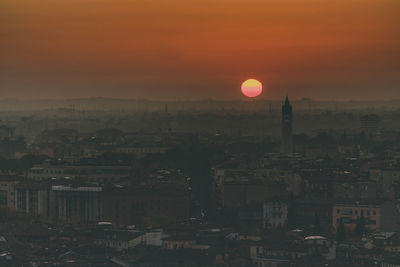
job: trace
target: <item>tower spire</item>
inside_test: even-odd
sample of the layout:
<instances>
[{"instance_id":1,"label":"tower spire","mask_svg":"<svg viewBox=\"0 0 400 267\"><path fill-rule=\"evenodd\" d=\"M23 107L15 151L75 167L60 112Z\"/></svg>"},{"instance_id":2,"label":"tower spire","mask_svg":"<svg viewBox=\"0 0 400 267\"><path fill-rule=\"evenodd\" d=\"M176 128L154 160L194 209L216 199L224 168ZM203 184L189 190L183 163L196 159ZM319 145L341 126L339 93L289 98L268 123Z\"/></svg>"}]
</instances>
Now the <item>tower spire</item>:
<instances>
[{"instance_id":1,"label":"tower spire","mask_svg":"<svg viewBox=\"0 0 400 267\"><path fill-rule=\"evenodd\" d=\"M286 154L290 154L293 153L292 129L292 106L287 95L285 99L284 103L282 106L282 153Z\"/></svg>"}]
</instances>

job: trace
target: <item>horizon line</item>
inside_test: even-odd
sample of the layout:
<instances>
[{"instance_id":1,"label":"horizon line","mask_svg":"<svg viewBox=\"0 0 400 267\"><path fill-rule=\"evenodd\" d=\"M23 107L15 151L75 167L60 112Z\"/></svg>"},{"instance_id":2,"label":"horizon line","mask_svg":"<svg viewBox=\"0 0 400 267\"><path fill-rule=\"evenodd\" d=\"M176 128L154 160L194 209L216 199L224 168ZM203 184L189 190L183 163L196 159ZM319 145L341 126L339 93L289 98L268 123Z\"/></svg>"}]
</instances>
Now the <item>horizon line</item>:
<instances>
[{"instance_id":1,"label":"horizon line","mask_svg":"<svg viewBox=\"0 0 400 267\"><path fill-rule=\"evenodd\" d=\"M0 101L11 101L28 102L51 101L67 101L90 100L101 100L124 101L139 101L158 102L163 103L186 102L203 102L207 101L218 102L274 102L283 101L284 99L273 98L269 99L265 98L232 98L228 99L212 98L185 99L160 99L138 98L109 97L97 96L91 97L81 97L59 98L18 98L14 97L0 98ZM344 102L393 102L400 101L400 98L384 99L376 99L372 100L368 99L315 99L307 97L297 98L291 98L289 94L289 100L292 102L306 101L315 102L335 102L339 103Z\"/></svg>"}]
</instances>

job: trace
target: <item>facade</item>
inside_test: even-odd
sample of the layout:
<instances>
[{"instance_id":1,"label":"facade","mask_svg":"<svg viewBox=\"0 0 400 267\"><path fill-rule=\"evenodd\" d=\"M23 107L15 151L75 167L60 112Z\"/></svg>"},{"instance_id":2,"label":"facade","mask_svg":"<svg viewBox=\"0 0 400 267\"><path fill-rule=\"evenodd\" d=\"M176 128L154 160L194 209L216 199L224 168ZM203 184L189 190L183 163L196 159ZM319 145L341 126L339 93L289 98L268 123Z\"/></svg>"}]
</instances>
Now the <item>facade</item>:
<instances>
[{"instance_id":1,"label":"facade","mask_svg":"<svg viewBox=\"0 0 400 267\"><path fill-rule=\"evenodd\" d=\"M124 188L112 188L104 192L103 197L104 219L112 222L116 225L134 225L139 226L156 225L164 222L170 221L174 222L183 219L188 218L189 214L190 200L190 193L187 189L171 184L173 185L141 186L136 186Z\"/></svg>"},{"instance_id":2,"label":"facade","mask_svg":"<svg viewBox=\"0 0 400 267\"><path fill-rule=\"evenodd\" d=\"M288 97L286 97L285 101L282 107L282 153L287 154L292 154L293 152L293 148L292 127L292 106L289 101Z\"/></svg>"},{"instance_id":3,"label":"facade","mask_svg":"<svg viewBox=\"0 0 400 267\"><path fill-rule=\"evenodd\" d=\"M268 200L270 201L265 201L263 207L263 228L267 229L276 228L281 228L285 227L287 222L288 206L286 202L285 201L277 200Z\"/></svg>"},{"instance_id":4,"label":"facade","mask_svg":"<svg viewBox=\"0 0 400 267\"><path fill-rule=\"evenodd\" d=\"M377 186L377 194L379 198L388 199L395 199L400 198L400 169L372 169L369 171L370 175L370 179L376 182Z\"/></svg>"},{"instance_id":5,"label":"facade","mask_svg":"<svg viewBox=\"0 0 400 267\"><path fill-rule=\"evenodd\" d=\"M165 249L181 249L188 248L196 244L196 240L192 237L194 236L175 236L171 237L168 237L163 239L162 242L162 248Z\"/></svg>"},{"instance_id":6,"label":"facade","mask_svg":"<svg viewBox=\"0 0 400 267\"><path fill-rule=\"evenodd\" d=\"M169 236L166 234L160 229L161 230L153 230L145 233L144 236L144 244L148 246L156 246L161 247L162 245L162 240L167 237Z\"/></svg>"},{"instance_id":7,"label":"facade","mask_svg":"<svg viewBox=\"0 0 400 267\"><path fill-rule=\"evenodd\" d=\"M312 225L314 225L316 216L318 216L318 218L321 228L325 230L325 231L329 231L332 220L332 201L328 200L319 200L312 198L313 199L304 198L299 199L295 199L294 203L296 212L296 222L299 228L306 227Z\"/></svg>"},{"instance_id":8,"label":"facade","mask_svg":"<svg viewBox=\"0 0 400 267\"><path fill-rule=\"evenodd\" d=\"M131 167L127 166L103 166L81 165L58 165L44 164L42 165L37 165L33 167L29 170L27 174L27 178L33 180L51 180L74 179L76 178L84 180L88 182L97 182L101 183L105 182L118 181L130 178L131 174Z\"/></svg>"},{"instance_id":9,"label":"facade","mask_svg":"<svg viewBox=\"0 0 400 267\"><path fill-rule=\"evenodd\" d=\"M360 117L361 126L362 130L368 133L376 133L379 127L380 120L378 116L375 114L367 114Z\"/></svg>"},{"instance_id":10,"label":"facade","mask_svg":"<svg viewBox=\"0 0 400 267\"><path fill-rule=\"evenodd\" d=\"M45 183L41 183L32 181L26 181L21 183L20 183L15 186L15 208L20 211L24 213L36 216L50 216L51 212L50 209L50 201L51 203L50 195L49 184Z\"/></svg>"},{"instance_id":11,"label":"facade","mask_svg":"<svg viewBox=\"0 0 400 267\"><path fill-rule=\"evenodd\" d=\"M258 203L262 203L266 199L278 197L286 195L286 185L282 182L272 182L268 183L254 182L225 182L222 187L222 207L243 207L247 205Z\"/></svg>"},{"instance_id":12,"label":"facade","mask_svg":"<svg viewBox=\"0 0 400 267\"><path fill-rule=\"evenodd\" d=\"M286 259L269 258L257 257L258 258L254 258L253 261L258 267L287 267L291 266L290 260Z\"/></svg>"},{"instance_id":13,"label":"facade","mask_svg":"<svg viewBox=\"0 0 400 267\"><path fill-rule=\"evenodd\" d=\"M51 186L51 196L52 200L51 203L52 217L57 220L61 220L69 222L98 222L102 220L102 210L103 210L101 197L102 187L97 187L93 186L87 187L75 187L60 185Z\"/></svg>"},{"instance_id":14,"label":"facade","mask_svg":"<svg viewBox=\"0 0 400 267\"><path fill-rule=\"evenodd\" d=\"M356 226L358 220L362 215L365 219L365 228L370 231L379 230L381 229L381 206L377 204L368 204L350 203L348 204L334 204L332 211L332 226L337 230L341 219L343 221L345 228L350 230L354 230Z\"/></svg>"},{"instance_id":15,"label":"facade","mask_svg":"<svg viewBox=\"0 0 400 267\"><path fill-rule=\"evenodd\" d=\"M275 197L284 196L293 189L295 192L299 191L301 178L293 173L285 171L281 172L274 168L250 169L239 168L237 169L214 169L213 189L217 198L218 205L222 207L242 207L254 203L261 203L266 199Z\"/></svg>"},{"instance_id":16,"label":"facade","mask_svg":"<svg viewBox=\"0 0 400 267\"><path fill-rule=\"evenodd\" d=\"M144 242L144 233L139 231L114 230L105 230L103 231L95 232L96 236L95 244L105 246L105 247L114 249L118 251L127 250L136 247Z\"/></svg>"},{"instance_id":17,"label":"facade","mask_svg":"<svg viewBox=\"0 0 400 267\"><path fill-rule=\"evenodd\" d=\"M168 147L160 146L156 146L158 145L153 146L147 145L149 146L135 146L125 147L127 146L117 148L116 151L120 153L132 154L137 156L138 157L143 157L150 154L162 154L166 152L167 148Z\"/></svg>"},{"instance_id":18,"label":"facade","mask_svg":"<svg viewBox=\"0 0 400 267\"><path fill-rule=\"evenodd\" d=\"M399 201L394 202L390 201L385 201L380 205L381 209L381 231L398 232L400 232L400 205Z\"/></svg>"},{"instance_id":19,"label":"facade","mask_svg":"<svg viewBox=\"0 0 400 267\"><path fill-rule=\"evenodd\" d=\"M323 200L329 200L333 198L333 180L327 177L319 172L314 175L308 172L305 172L301 174L302 180L302 195L308 198Z\"/></svg>"},{"instance_id":20,"label":"facade","mask_svg":"<svg viewBox=\"0 0 400 267\"><path fill-rule=\"evenodd\" d=\"M322 256L327 260L335 260L336 258L336 249L337 245L335 241L330 240L322 236L309 236L304 238L303 245L308 248L307 249L310 255L320 254Z\"/></svg>"},{"instance_id":21,"label":"facade","mask_svg":"<svg viewBox=\"0 0 400 267\"><path fill-rule=\"evenodd\" d=\"M250 260L258 266L270 267L275 266L279 267L286 266L323 266L319 264L313 264L309 261L307 265L297 265L296 261L302 258L318 256L326 261L332 260L336 260L336 249L337 245L335 241L330 240L322 236L309 236L302 239L292 240L284 239L287 238L283 236L281 237L275 237L277 240L270 241L271 243L262 244L261 242L250 245Z\"/></svg>"},{"instance_id":22,"label":"facade","mask_svg":"<svg viewBox=\"0 0 400 267\"><path fill-rule=\"evenodd\" d=\"M377 187L375 181L367 180L363 180L359 179L361 180L357 180L342 182L335 182L333 186L333 194L335 199L377 199Z\"/></svg>"},{"instance_id":23,"label":"facade","mask_svg":"<svg viewBox=\"0 0 400 267\"><path fill-rule=\"evenodd\" d=\"M291 170L279 170L279 176L280 180L284 181L287 186L287 191L292 193L297 196L298 195L299 195L301 191L301 187L302 179L300 175Z\"/></svg>"},{"instance_id":24,"label":"facade","mask_svg":"<svg viewBox=\"0 0 400 267\"><path fill-rule=\"evenodd\" d=\"M14 208L15 206L15 187L16 185L19 181L18 177L14 175L1 175L0 178L0 208Z\"/></svg>"},{"instance_id":25,"label":"facade","mask_svg":"<svg viewBox=\"0 0 400 267\"><path fill-rule=\"evenodd\" d=\"M34 181L26 181L15 185L15 208L24 213L34 216L41 216L51 218L55 220L60 220L68 222L76 222L85 223L102 221L102 204L101 197L102 187L74 187L63 185L52 185L46 182L46 183Z\"/></svg>"}]
</instances>

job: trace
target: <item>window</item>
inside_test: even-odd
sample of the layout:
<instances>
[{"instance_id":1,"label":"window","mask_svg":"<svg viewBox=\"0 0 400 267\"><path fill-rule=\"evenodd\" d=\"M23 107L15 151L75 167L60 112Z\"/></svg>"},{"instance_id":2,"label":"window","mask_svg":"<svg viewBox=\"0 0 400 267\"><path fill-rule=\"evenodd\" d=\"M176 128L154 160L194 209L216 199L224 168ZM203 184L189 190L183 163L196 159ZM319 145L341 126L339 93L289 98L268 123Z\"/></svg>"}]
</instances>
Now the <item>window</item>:
<instances>
[{"instance_id":1,"label":"window","mask_svg":"<svg viewBox=\"0 0 400 267\"><path fill-rule=\"evenodd\" d=\"M351 217L343 217L342 219L343 223L353 223L353 221Z\"/></svg>"},{"instance_id":2,"label":"window","mask_svg":"<svg viewBox=\"0 0 400 267\"><path fill-rule=\"evenodd\" d=\"M8 194L7 190L0 190L0 206L7 206L8 202L7 204L7 192Z\"/></svg>"},{"instance_id":3,"label":"window","mask_svg":"<svg viewBox=\"0 0 400 267\"><path fill-rule=\"evenodd\" d=\"M337 209L337 214L340 214L340 209Z\"/></svg>"},{"instance_id":4,"label":"window","mask_svg":"<svg viewBox=\"0 0 400 267\"><path fill-rule=\"evenodd\" d=\"M351 215L352 213L352 209L348 208L344 209L342 211L343 216L344 215Z\"/></svg>"},{"instance_id":5,"label":"window","mask_svg":"<svg viewBox=\"0 0 400 267\"><path fill-rule=\"evenodd\" d=\"M376 215L376 210L373 210L373 215Z\"/></svg>"}]
</instances>

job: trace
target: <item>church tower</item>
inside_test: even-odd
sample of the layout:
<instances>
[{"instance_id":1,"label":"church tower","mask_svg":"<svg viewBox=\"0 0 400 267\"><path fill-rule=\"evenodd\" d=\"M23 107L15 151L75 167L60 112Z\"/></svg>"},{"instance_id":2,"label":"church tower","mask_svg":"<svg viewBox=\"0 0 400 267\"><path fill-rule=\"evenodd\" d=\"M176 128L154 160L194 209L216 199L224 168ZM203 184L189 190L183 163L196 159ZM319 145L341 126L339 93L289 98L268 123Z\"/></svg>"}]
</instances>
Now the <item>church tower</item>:
<instances>
[{"instance_id":1,"label":"church tower","mask_svg":"<svg viewBox=\"0 0 400 267\"><path fill-rule=\"evenodd\" d=\"M171 123L170 125L171 120L170 115L168 109L168 104L165 104L164 113L163 124L162 131L164 131L166 133L170 133L171 131Z\"/></svg>"},{"instance_id":2,"label":"church tower","mask_svg":"<svg viewBox=\"0 0 400 267\"><path fill-rule=\"evenodd\" d=\"M282 106L282 153L287 154L292 154L293 152L292 128L292 106L289 101L288 97L286 96L285 102Z\"/></svg>"}]
</instances>

